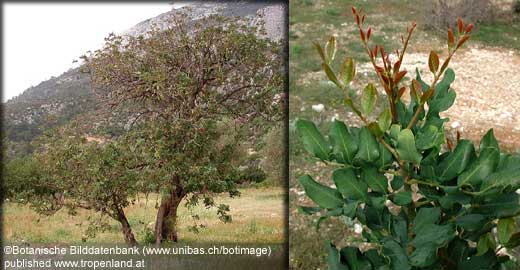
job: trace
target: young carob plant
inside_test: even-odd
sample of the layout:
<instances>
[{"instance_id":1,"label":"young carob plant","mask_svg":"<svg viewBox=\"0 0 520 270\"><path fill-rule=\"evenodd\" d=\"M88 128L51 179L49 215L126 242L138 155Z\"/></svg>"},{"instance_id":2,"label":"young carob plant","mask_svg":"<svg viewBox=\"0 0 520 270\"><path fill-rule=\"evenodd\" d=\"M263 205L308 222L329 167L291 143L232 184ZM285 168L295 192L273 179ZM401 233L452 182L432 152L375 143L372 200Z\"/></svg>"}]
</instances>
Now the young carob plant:
<instances>
[{"instance_id":1,"label":"young carob plant","mask_svg":"<svg viewBox=\"0 0 520 270\"><path fill-rule=\"evenodd\" d=\"M333 64L337 47L335 37L331 37L325 46L315 45L323 61L322 66L328 79L345 93L344 104L358 116L364 124L360 127L349 126L343 122L334 119L328 136L322 135L313 122L301 119L296 122L297 132L306 150L315 157L334 169L332 176L335 188L318 183L309 175L302 175L299 180L309 198L320 207L301 207L302 212L312 215L320 213L319 221L332 216L362 224L361 240L338 249L331 241L327 244L329 269L348 270L390 269L395 270L426 269L436 270L505 269L516 263L508 251L520 244L520 236L514 219L520 212L519 195L515 192L520 186L520 157L500 152L499 146L491 128L483 137L477 150L471 141L458 138L455 143L447 139L443 125L449 120L440 115L454 104L456 93L450 86L455 78L454 71L447 66L455 54L470 37L473 24L466 24L459 18L457 30L447 29L447 56L442 62L435 50L430 52L428 63L432 78L428 83L422 79L418 69L413 80L404 80L407 71L402 69L403 59L416 24L412 24L401 38L403 47L391 57L381 45L371 45L371 27L364 28L365 15L352 8L362 41L384 94L379 94L375 85L370 83L362 90L358 102L351 93L350 84L355 76L355 65L353 59L347 57L336 72ZM378 96L387 98L389 104L380 115L372 116ZM410 92L410 102L401 99L406 91Z\"/></svg>"}]
</instances>

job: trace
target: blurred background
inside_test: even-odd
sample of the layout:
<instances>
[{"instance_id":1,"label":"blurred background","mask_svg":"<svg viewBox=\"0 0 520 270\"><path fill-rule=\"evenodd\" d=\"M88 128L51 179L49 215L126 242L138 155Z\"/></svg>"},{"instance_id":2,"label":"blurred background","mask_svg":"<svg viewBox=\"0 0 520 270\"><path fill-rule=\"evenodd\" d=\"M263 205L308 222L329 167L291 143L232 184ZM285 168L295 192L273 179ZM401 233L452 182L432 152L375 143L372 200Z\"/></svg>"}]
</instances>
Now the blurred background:
<instances>
[{"instance_id":1,"label":"blurred background","mask_svg":"<svg viewBox=\"0 0 520 270\"><path fill-rule=\"evenodd\" d=\"M330 35L336 35L338 42L337 58L352 57L356 60L357 75L351 88L360 91L368 82L376 79L359 37L359 33L351 11L352 5L368 14L364 25L372 27L372 42L385 45L385 50L390 52L401 47L400 36L414 20L418 25L410 42L403 65L408 72L408 78L415 76L415 68L423 71L428 69L427 61L430 50L435 49L442 59L447 56L446 27L454 28L458 17L475 24L472 37L455 56L449 65L455 72L456 78L453 87L457 94L454 106L443 114L451 119L445 126L453 139L458 131L462 137L470 139L477 143L488 128L493 128L502 150L520 153L520 0L367 0L363 1L341 0L291 0L289 12L290 70L290 192L289 212L290 258L289 264L291 269L327 269L325 262L325 240L330 239L337 243L349 242L349 236L355 236L354 228L336 219L328 219L322 223L319 232L316 228L317 217L300 214L296 208L300 205L312 205L295 179L303 174L310 174L322 183L331 184L331 172L321 163L313 163L304 152L293 125L296 118L305 118L315 121L323 131L328 130L332 119L339 119L350 125L359 125L357 117L341 104L343 94L330 83L321 69L321 61L312 43L316 41L324 45ZM424 72L425 78L429 81L428 72ZM520 253L515 252L517 259Z\"/></svg>"}]
</instances>

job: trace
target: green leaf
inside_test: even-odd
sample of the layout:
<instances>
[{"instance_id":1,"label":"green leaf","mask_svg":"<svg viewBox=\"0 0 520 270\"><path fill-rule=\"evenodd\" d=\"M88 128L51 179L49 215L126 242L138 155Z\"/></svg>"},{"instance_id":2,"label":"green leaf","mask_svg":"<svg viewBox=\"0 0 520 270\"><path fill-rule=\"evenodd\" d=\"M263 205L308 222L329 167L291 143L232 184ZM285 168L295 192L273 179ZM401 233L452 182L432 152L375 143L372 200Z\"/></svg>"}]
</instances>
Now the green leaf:
<instances>
[{"instance_id":1,"label":"green leaf","mask_svg":"<svg viewBox=\"0 0 520 270\"><path fill-rule=\"evenodd\" d=\"M483 255L479 256L476 255L472 256L468 259L462 261L459 265L457 269L458 270L485 270L496 269L495 267L498 263L498 261L494 251L489 251Z\"/></svg>"},{"instance_id":2,"label":"green leaf","mask_svg":"<svg viewBox=\"0 0 520 270\"><path fill-rule=\"evenodd\" d=\"M355 202L348 203L344 205L343 209L343 213L346 217L347 216L351 218L354 218L359 204L360 203L359 201L355 201Z\"/></svg>"},{"instance_id":3,"label":"green leaf","mask_svg":"<svg viewBox=\"0 0 520 270\"><path fill-rule=\"evenodd\" d=\"M480 190L481 193L498 192L507 191L505 190L511 191L520 188L520 170L515 168L509 169L495 172L486 177L483 181Z\"/></svg>"},{"instance_id":4,"label":"green leaf","mask_svg":"<svg viewBox=\"0 0 520 270\"><path fill-rule=\"evenodd\" d=\"M349 133L347 126L342 122L334 119L330 132L330 137L332 142L334 155L337 161L340 163L352 164L354 156L358 149L357 139Z\"/></svg>"},{"instance_id":5,"label":"green leaf","mask_svg":"<svg viewBox=\"0 0 520 270\"><path fill-rule=\"evenodd\" d=\"M417 136L416 145L419 150L426 150L443 144L445 140L444 132L439 132L438 128L433 125L429 125L425 128L418 132Z\"/></svg>"},{"instance_id":6,"label":"green leaf","mask_svg":"<svg viewBox=\"0 0 520 270\"><path fill-rule=\"evenodd\" d=\"M367 192L368 194L367 188L368 190L366 183L359 181L352 168L342 168L334 171L333 174L333 179L336 186L341 194L345 197L350 199L359 200L366 202L368 201Z\"/></svg>"},{"instance_id":7,"label":"green leaf","mask_svg":"<svg viewBox=\"0 0 520 270\"><path fill-rule=\"evenodd\" d=\"M323 62L327 62L327 60L325 54L325 53L322 47L319 43L315 42L313 42L313 44L321 58Z\"/></svg>"},{"instance_id":8,"label":"green leaf","mask_svg":"<svg viewBox=\"0 0 520 270\"><path fill-rule=\"evenodd\" d=\"M432 265L435 261L437 257L437 248L433 245L426 245L424 246L420 246L418 247L411 253L410 257L410 261L411 265L418 267L426 267Z\"/></svg>"},{"instance_id":9,"label":"green leaf","mask_svg":"<svg viewBox=\"0 0 520 270\"><path fill-rule=\"evenodd\" d=\"M499 170L504 170L511 169L515 168L520 169L520 155L516 155L504 154L502 153L501 155L499 164L497 168L497 172Z\"/></svg>"},{"instance_id":10,"label":"green leaf","mask_svg":"<svg viewBox=\"0 0 520 270\"><path fill-rule=\"evenodd\" d=\"M356 115L361 117L362 115L361 110L360 112L354 104L352 100L353 99L347 98L345 98L344 101L345 105L349 107Z\"/></svg>"},{"instance_id":11,"label":"green leaf","mask_svg":"<svg viewBox=\"0 0 520 270\"><path fill-rule=\"evenodd\" d=\"M340 69L340 78L344 85L349 85L350 82L354 79L356 70L355 67L355 63L353 59L349 57L347 57L343 63Z\"/></svg>"},{"instance_id":12,"label":"green leaf","mask_svg":"<svg viewBox=\"0 0 520 270\"><path fill-rule=\"evenodd\" d=\"M514 191L506 194L500 193L487 195L478 198L482 199L478 203L472 204L472 213L479 214L492 218L505 218L515 216L520 213L520 196Z\"/></svg>"},{"instance_id":13,"label":"green leaf","mask_svg":"<svg viewBox=\"0 0 520 270\"><path fill-rule=\"evenodd\" d=\"M389 134L391 139L392 139L394 147L396 144L397 146L397 142L400 132L401 132L401 128L400 125L396 124L392 124L390 128L390 134Z\"/></svg>"},{"instance_id":14,"label":"green leaf","mask_svg":"<svg viewBox=\"0 0 520 270\"><path fill-rule=\"evenodd\" d=\"M299 119L296 122L296 126L298 134L303 142L304 147L309 153L314 155L322 160L329 160L329 146L325 139L313 123L307 120Z\"/></svg>"},{"instance_id":15,"label":"green leaf","mask_svg":"<svg viewBox=\"0 0 520 270\"><path fill-rule=\"evenodd\" d=\"M404 213L402 211L401 214L397 216L392 216L392 234L399 239L400 243L404 246L408 245L407 244L408 238L407 224Z\"/></svg>"},{"instance_id":16,"label":"green leaf","mask_svg":"<svg viewBox=\"0 0 520 270\"><path fill-rule=\"evenodd\" d=\"M330 66L326 63L322 63L322 67L325 72L325 73L329 80L335 84L338 88L343 89L343 85L341 83L337 78L334 72Z\"/></svg>"},{"instance_id":17,"label":"green leaf","mask_svg":"<svg viewBox=\"0 0 520 270\"><path fill-rule=\"evenodd\" d=\"M507 218L503 219L499 219L498 223L497 224L497 228L499 243L504 244L508 243L510 238L516 230L516 224L515 219L511 218Z\"/></svg>"},{"instance_id":18,"label":"green leaf","mask_svg":"<svg viewBox=\"0 0 520 270\"><path fill-rule=\"evenodd\" d=\"M474 231L478 230L483 227L482 226L482 222L483 223L487 222L485 216L478 214L467 214L469 215L464 215L456 218L456 225L468 231Z\"/></svg>"},{"instance_id":19,"label":"green leaf","mask_svg":"<svg viewBox=\"0 0 520 270\"><path fill-rule=\"evenodd\" d=\"M361 172L361 181L362 181L367 184L372 190L373 191L383 193L387 193L388 181L385 175L384 174L379 172L375 167L366 165L368 166L364 166Z\"/></svg>"},{"instance_id":20,"label":"green leaf","mask_svg":"<svg viewBox=\"0 0 520 270\"><path fill-rule=\"evenodd\" d=\"M397 144L397 151L401 160L408 161L417 164L419 164L422 158L421 154L417 151L415 141L414 135L410 129L403 129L399 134Z\"/></svg>"},{"instance_id":21,"label":"green leaf","mask_svg":"<svg viewBox=\"0 0 520 270\"><path fill-rule=\"evenodd\" d=\"M400 189L404 184L404 178L401 176L395 175L391 181L391 186L393 191L396 191Z\"/></svg>"},{"instance_id":22,"label":"green leaf","mask_svg":"<svg viewBox=\"0 0 520 270\"><path fill-rule=\"evenodd\" d=\"M457 178L457 185L460 187L466 186L470 186L475 187L481 184L483 180L493 172L497 166L499 161L500 152L492 151L488 151L480 156L476 162L475 162Z\"/></svg>"},{"instance_id":23,"label":"green leaf","mask_svg":"<svg viewBox=\"0 0 520 270\"><path fill-rule=\"evenodd\" d=\"M405 191L401 192L395 193L393 197L392 196L392 201L396 204L401 206L405 206L411 203L412 201L412 193L409 191Z\"/></svg>"},{"instance_id":24,"label":"green leaf","mask_svg":"<svg viewBox=\"0 0 520 270\"><path fill-rule=\"evenodd\" d=\"M455 80L455 75L452 69L448 68L445 73L443 79L436 85L435 89L435 93L428 103L429 107L429 115L434 115L438 116L438 113L446 110L450 108L453 104L456 97L456 92L450 89L450 84Z\"/></svg>"},{"instance_id":25,"label":"green leaf","mask_svg":"<svg viewBox=\"0 0 520 270\"><path fill-rule=\"evenodd\" d=\"M416 215L413 222L413 226L412 228L413 232L417 233L422 230L423 227L428 224L434 224L438 222L440 218L441 214L441 209L437 207L432 208L426 207L422 208L420 208Z\"/></svg>"},{"instance_id":26,"label":"green leaf","mask_svg":"<svg viewBox=\"0 0 520 270\"><path fill-rule=\"evenodd\" d=\"M368 162L372 162L378 159L379 157L378 144L374 136L370 132L367 127L360 128L359 139L359 146L358 151L355 158Z\"/></svg>"},{"instance_id":27,"label":"green leaf","mask_svg":"<svg viewBox=\"0 0 520 270\"><path fill-rule=\"evenodd\" d=\"M487 133L482 137L480 145L480 153L482 153L488 150L496 151L500 151L498 142L495 137L494 135L494 131L493 129L489 129Z\"/></svg>"},{"instance_id":28,"label":"green leaf","mask_svg":"<svg viewBox=\"0 0 520 270\"><path fill-rule=\"evenodd\" d=\"M336 42L336 38L333 36L331 36L326 44L326 52L327 64L330 64L334 59L336 53L336 49L337 45Z\"/></svg>"},{"instance_id":29,"label":"green leaf","mask_svg":"<svg viewBox=\"0 0 520 270\"><path fill-rule=\"evenodd\" d=\"M298 207L299 212L307 215L311 215L317 213L321 211L321 208L319 207L311 207L302 206Z\"/></svg>"},{"instance_id":30,"label":"green leaf","mask_svg":"<svg viewBox=\"0 0 520 270\"><path fill-rule=\"evenodd\" d=\"M417 249L411 254L410 261L413 266L423 267L429 266L435 262L435 255L437 249L448 244L455 236L455 230L451 224L442 225L432 224L425 224L419 228L415 228L416 235L414 239L409 243Z\"/></svg>"},{"instance_id":31,"label":"green leaf","mask_svg":"<svg viewBox=\"0 0 520 270\"><path fill-rule=\"evenodd\" d=\"M392 164L393 160L393 157L389 150L381 143L379 143L379 157L377 161L376 160L376 164L379 170L382 170L388 167Z\"/></svg>"},{"instance_id":32,"label":"green leaf","mask_svg":"<svg viewBox=\"0 0 520 270\"><path fill-rule=\"evenodd\" d=\"M372 112L375 107L375 106L377 99L377 91L375 87L372 83L369 83L364 89L361 96L361 109L364 114L364 115L368 115Z\"/></svg>"},{"instance_id":33,"label":"green leaf","mask_svg":"<svg viewBox=\"0 0 520 270\"><path fill-rule=\"evenodd\" d=\"M471 199L468 195L457 189L455 192L450 193L445 196L441 197L439 200L439 202L442 208L447 210L451 209L456 205L460 205L462 206L466 204L469 204Z\"/></svg>"},{"instance_id":34,"label":"green leaf","mask_svg":"<svg viewBox=\"0 0 520 270\"><path fill-rule=\"evenodd\" d=\"M435 90L435 97L443 97L448 94L448 90L449 90L451 84L454 82L455 78L455 74L453 70L454 69L448 68L445 72L443 77L441 81L436 85Z\"/></svg>"},{"instance_id":35,"label":"green leaf","mask_svg":"<svg viewBox=\"0 0 520 270\"><path fill-rule=\"evenodd\" d=\"M376 249L371 249L364 252L364 256L368 259L374 268L372 269L377 270L381 270L383 269L388 270L391 268L379 268L382 267L388 267L384 264L386 264L385 260L384 260L382 255L380 255Z\"/></svg>"},{"instance_id":36,"label":"green leaf","mask_svg":"<svg viewBox=\"0 0 520 270\"><path fill-rule=\"evenodd\" d=\"M504 246L507 248L515 248L520 245L520 232L516 232L511 236L509 240Z\"/></svg>"},{"instance_id":37,"label":"green leaf","mask_svg":"<svg viewBox=\"0 0 520 270\"><path fill-rule=\"evenodd\" d=\"M489 250L490 250L494 251L496 247L496 244L493 236L492 233L488 233L483 235L479 238L479 239L477 243L477 254L475 255L479 256L484 255Z\"/></svg>"},{"instance_id":38,"label":"green leaf","mask_svg":"<svg viewBox=\"0 0 520 270\"><path fill-rule=\"evenodd\" d=\"M315 181L312 177L308 175L304 175L299 178L299 181L304 188L307 195L313 201L322 208L333 209L340 207L344 204L343 199L341 195L337 190L320 184Z\"/></svg>"},{"instance_id":39,"label":"green leaf","mask_svg":"<svg viewBox=\"0 0 520 270\"><path fill-rule=\"evenodd\" d=\"M455 177L460 174L475 157L475 151L473 145L471 141L465 140L460 140L454 151L449 154L438 166L436 172L439 181L442 182L453 179Z\"/></svg>"},{"instance_id":40,"label":"green leaf","mask_svg":"<svg viewBox=\"0 0 520 270\"><path fill-rule=\"evenodd\" d=\"M380 128L378 124L376 122L372 122L368 124L367 127L372 134L377 138L378 138L382 137L384 133L383 132Z\"/></svg>"},{"instance_id":41,"label":"green leaf","mask_svg":"<svg viewBox=\"0 0 520 270\"><path fill-rule=\"evenodd\" d=\"M386 257L390 258L390 265L392 270L411 270L411 267L408 261L408 257L404 248L400 246L398 242L392 239L386 239L383 244L383 248L382 252Z\"/></svg>"},{"instance_id":42,"label":"green leaf","mask_svg":"<svg viewBox=\"0 0 520 270\"><path fill-rule=\"evenodd\" d=\"M500 160L500 150L492 129L490 129L484 136L481 141L480 150L480 154L477 161L471 164L458 178L457 183L459 187L466 186L470 186L475 187L481 184L483 180L493 172L494 172L498 165Z\"/></svg>"},{"instance_id":43,"label":"green leaf","mask_svg":"<svg viewBox=\"0 0 520 270\"><path fill-rule=\"evenodd\" d=\"M340 250L340 255L342 259L347 262L348 266L353 270L371 270L372 268L370 263L368 260L364 259L362 255L356 247L345 247Z\"/></svg>"},{"instance_id":44,"label":"green leaf","mask_svg":"<svg viewBox=\"0 0 520 270\"><path fill-rule=\"evenodd\" d=\"M382 132L386 132L388 130L392 123L392 117L391 112L389 108L386 108L380 115L378 119L378 124Z\"/></svg>"},{"instance_id":45,"label":"green leaf","mask_svg":"<svg viewBox=\"0 0 520 270\"><path fill-rule=\"evenodd\" d=\"M350 269L347 265L342 263L340 260L340 255L338 250L335 245L334 245L330 242L328 242L327 245L328 255L327 259L328 269L331 270L350 270Z\"/></svg>"},{"instance_id":46,"label":"green leaf","mask_svg":"<svg viewBox=\"0 0 520 270\"><path fill-rule=\"evenodd\" d=\"M429 113L437 113L442 112L447 110L453 105L456 98L456 92L452 90L450 90L444 97L440 98L435 98L431 99L428 103L429 107Z\"/></svg>"}]
</instances>

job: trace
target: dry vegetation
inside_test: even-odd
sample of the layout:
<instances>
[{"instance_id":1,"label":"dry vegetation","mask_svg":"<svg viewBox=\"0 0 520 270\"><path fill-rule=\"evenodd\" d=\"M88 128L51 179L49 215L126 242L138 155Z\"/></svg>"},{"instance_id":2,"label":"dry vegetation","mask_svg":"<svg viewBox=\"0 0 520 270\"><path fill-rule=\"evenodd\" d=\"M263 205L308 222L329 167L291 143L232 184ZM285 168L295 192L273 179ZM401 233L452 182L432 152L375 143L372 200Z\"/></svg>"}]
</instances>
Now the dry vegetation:
<instances>
[{"instance_id":1,"label":"dry vegetation","mask_svg":"<svg viewBox=\"0 0 520 270\"><path fill-rule=\"evenodd\" d=\"M180 241L190 243L227 243L248 244L252 243L261 244L283 244L284 224L284 207L283 203L284 191L280 188L254 189L250 188L241 190L242 195L234 200L224 196L217 197L216 202L230 205L233 221L226 225L218 219L214 209L207 210L201 205L190 211L186 207L182 206L179 213L179 231ZM5 203L3 209L4 213L4 238L6 242L49 243L69 244L82 242L82 237L86 224L87 213L80 210L77 216L71 217L63 210L51 217L41 217L27 207L14 203ZM150 227L155 219L155 213L156 195L150 195L147 201L143 196L137 203L127 208L129 220L136 233L138 240L143 241L145 236L146 228ZM87 243L124 243L118 223L111 221L111 228L93 239L86 239ZM199 224L208 226L198 233L189 230L190 226L194 225L194 221L191 217L192 213L200 216Z\"/></svg>"}]
</instances>

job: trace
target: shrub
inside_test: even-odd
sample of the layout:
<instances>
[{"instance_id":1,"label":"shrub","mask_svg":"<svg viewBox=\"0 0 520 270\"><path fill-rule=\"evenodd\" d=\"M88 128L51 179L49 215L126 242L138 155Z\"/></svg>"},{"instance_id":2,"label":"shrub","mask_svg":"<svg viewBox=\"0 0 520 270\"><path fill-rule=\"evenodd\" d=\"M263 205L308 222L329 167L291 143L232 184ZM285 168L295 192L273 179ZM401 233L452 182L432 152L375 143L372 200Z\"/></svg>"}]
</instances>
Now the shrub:
<instances>
[{"instance_id":1,"label":"shrub","mask_svg":"<svg viewBox=\"0 0 520 270\"><path fill-rule=\"evenodd\" d=\"M283 139L284 135L280 126L275 126L266 134L264 140L265 144L260 151L262 157L263 157L260 163L261 168L265 171L269 179L270 185L283 186L284 182L283 172L284 164L284 150Z\"/></svg>"},{"instance_id":2,"label":"shrub","mask_svg":"<svg viewBox=\"0 0 520 270\"><path fill-rule=\"evenodd\" d=\"M519 12L520 14L520 0L517 0L513 2L513 12L518 14Z\"/></svg>"},{"instance_id":3,"label":"shrub","mask_svg":"<svg viewBox=\"0 0 520 270\"><path fill-rule=\"evenodd\" d=\"M513 264L512 258L506 252L520 244L520 232L516 232L515 218L520 212L519 195L515 192L520 186L520 157L502 153L491 129L483 136L478 152L471 141L463 139L446 144L444 125L447 119L439 115L454 103L456 92L450 87L456 76L448 65L455 53L469 38L473 25L458 20L457 34L448 29L448 54L442 63L436 52L432 50L428 62L433 78L429 83L423 80L419 71L409 83L403 80L407 72L401 69L401 64L416 24L411 25L402 41L403 45L394 64L382 45L370 46L371 28L364 29L365 17L353 8L362 42L388 100L388 106L379 116L371 116L378 98L376 86L370 82L364 89L357 103L346 93L344 103L365 123L362 127L349 127L341 121L333 121L328 137L323 136L311 121L300 119L296 122L297 131L305 149L320 161L335 169L332 174L335 188L318 183L308 174L298 178L307 195L319 207L301 207L302 213L320 215L318 222L330 217L338 217L348 223L354 221L360 238L339 249L331 242L327 243L329 252L328 259L329 269L390 269L394 270L443 269L502 269ZM336 50L336 39L331 37L325 47L315 44L323 62L322 66L328 78L342 91L346 92L347 86L355 78L355 62L347 57L338 72L332 68ZM411 100L407 102L401 99L405 91L410 91Z\"/></svg>"},{"instance_id":4,"label":"shrub","mask_svg":"<svg viewBox=\"0 0 520 270\"><path fill-rule=\"evenodd\" d=\"M240 171L235 181L238 184L243 184L248 182L251 183L258 183L262 182L266 179L267 175L266 174L261 168L256 165L250 165L252 166L247 166L244 170Z\"/></svg>"},{"instance_id":5,"label":"shrub","mask_svg":"<svg viewBox=\"0 0 520 270\"><path fill-rule=\"evenodd\" d=\"M424 17L426 26L443 31L448 27L455 27L456 18L463 18L464 20L471 21L479 25L482 23L489 23L493 22L498 18L497 14L498 10L491 0L437 0L433 1L428 1L425 9L424 7Z\"/></svg>"}]
</instances>

